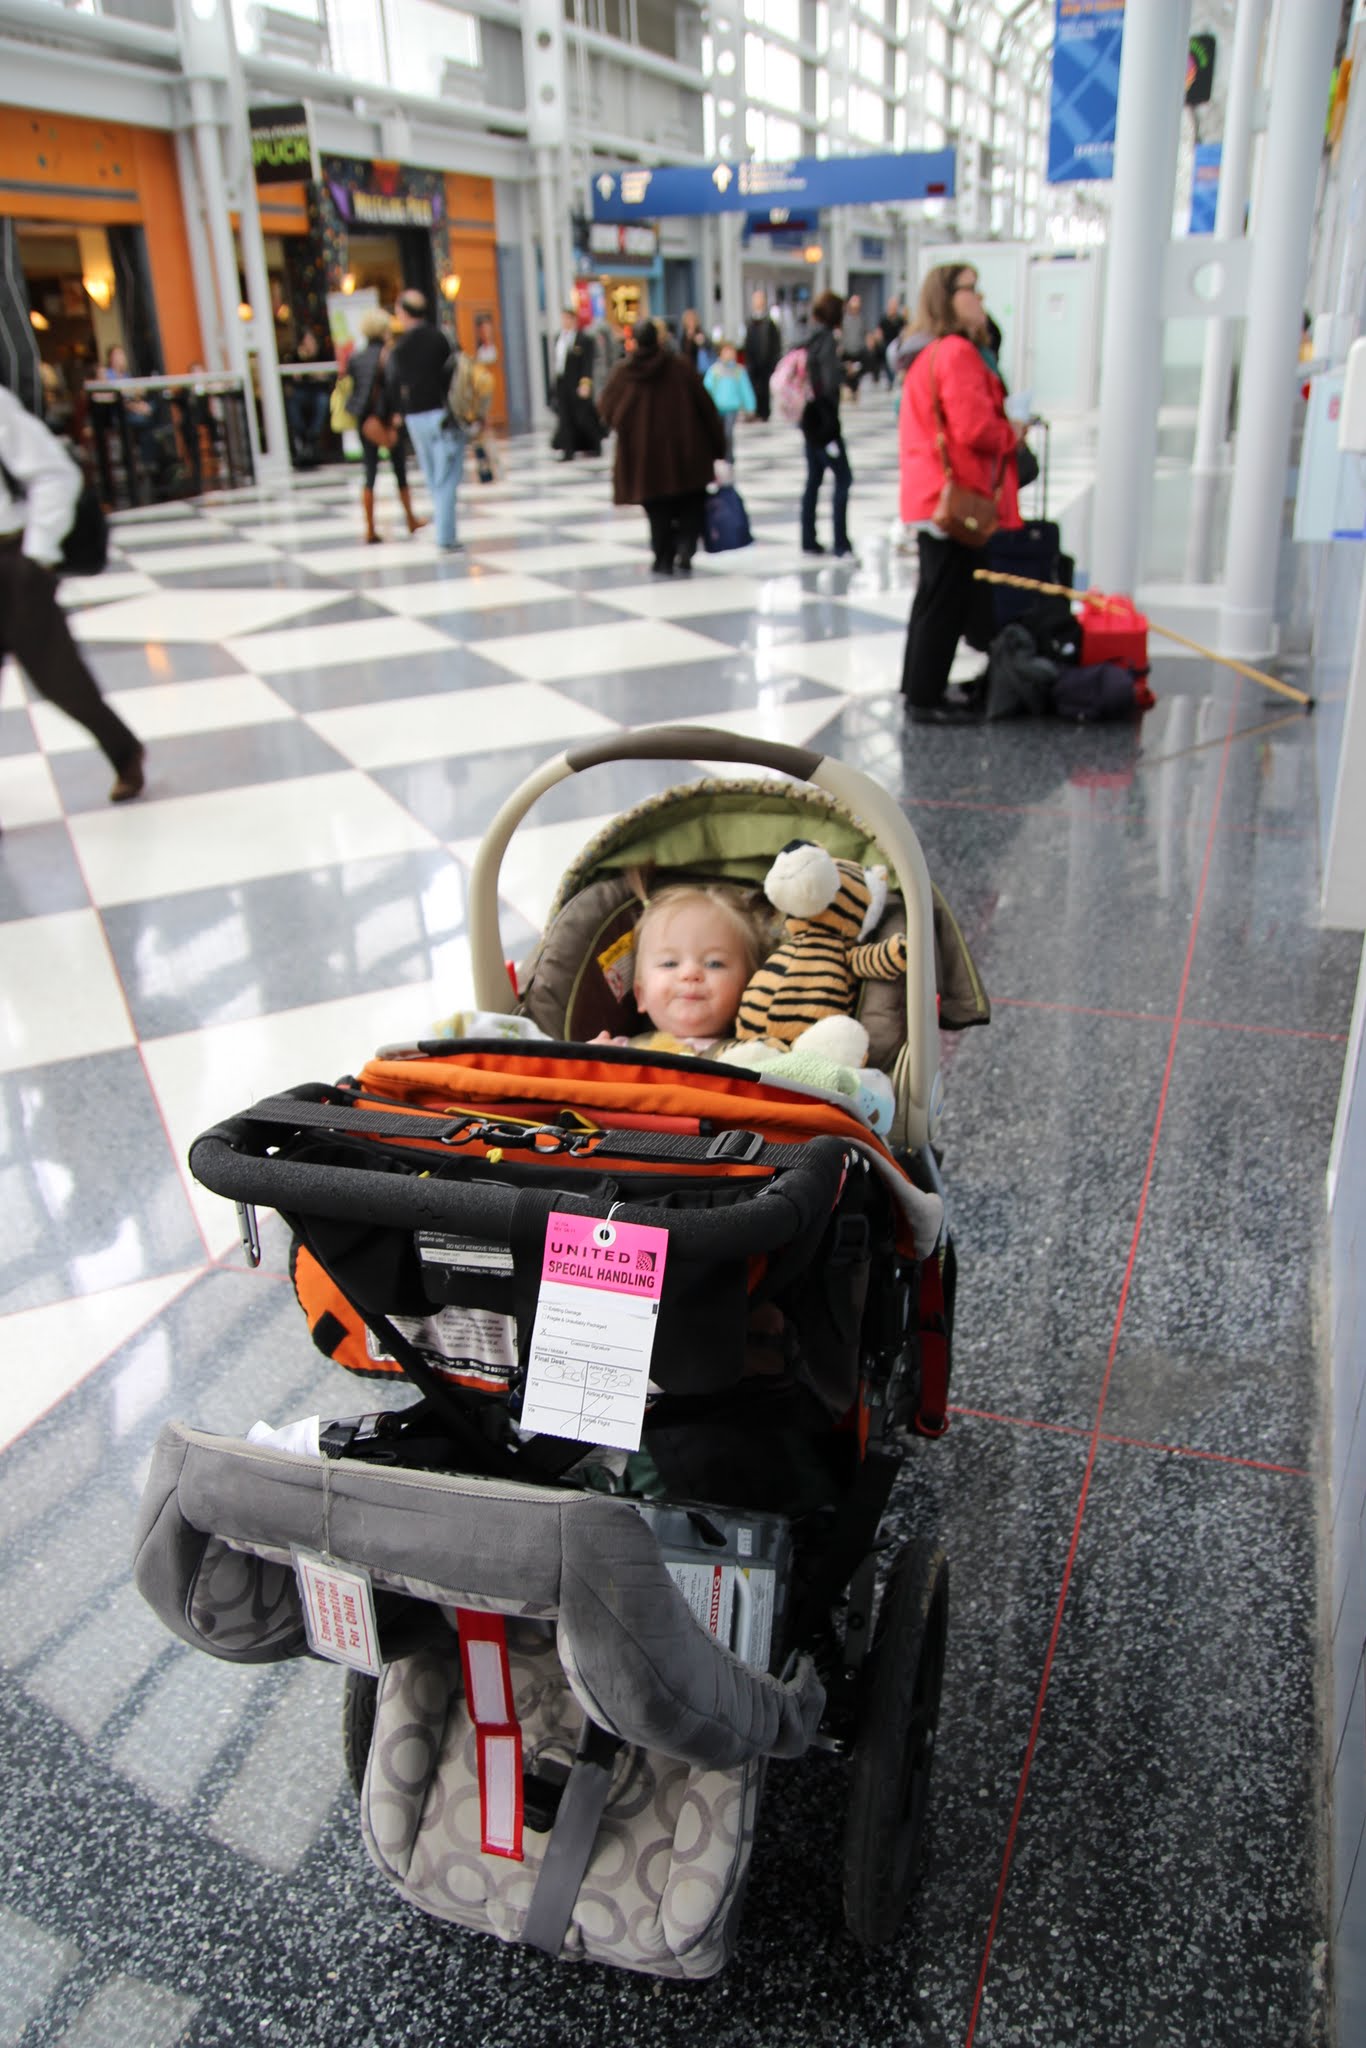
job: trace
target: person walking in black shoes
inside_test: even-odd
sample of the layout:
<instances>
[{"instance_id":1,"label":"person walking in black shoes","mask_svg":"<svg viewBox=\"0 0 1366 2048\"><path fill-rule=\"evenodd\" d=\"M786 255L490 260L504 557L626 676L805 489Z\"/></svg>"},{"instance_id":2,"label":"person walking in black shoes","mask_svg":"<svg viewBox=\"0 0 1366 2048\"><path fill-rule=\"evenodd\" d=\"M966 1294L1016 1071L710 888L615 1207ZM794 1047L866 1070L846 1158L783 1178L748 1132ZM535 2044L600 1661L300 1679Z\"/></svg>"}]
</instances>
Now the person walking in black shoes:
<instances>
[{"instance_id":1,"label":"person walking in black shoes","mask_svg":"<svg viewBox=\"0 0 1366 2048\"><path fill-rule=\"evenodd\" d=\"M835 556L847 557L853 554L847 531L847 505L853 476L840 429L840 399L844 381L838 338L845 310L842 297L827 291L812 305L813 332L807 344L807 373L812 396L804 410L800 423L805 445L807 475L800 515L802 553L822 556L827 550L816 538L816 512L818 492L827 467L834 477L833 527Z\"/></svg>"},{"instance_id":2,"label":"person walking in black shoes","mask_svg":"<svg viewBox=\"0 0 1366 2048\"><path fill-rule=\"evenodd\" d=\"M761 287L752 293L751 317L746 327L744 342L745 365L755 395L757 420L767 422L770 418L770 380L782 353L782 340L779 330L768 309L766 293Z\"/></svg>"},{"instance_id":3,"label":"person walking in black shoes","mask_svg":"<svg viewBox=\"0 0 1366 2048\"><path fill-rule=\"evenodd\" d=\"M12 654L38 692L86 728L116 771L109 799L117 803L137 797L145 785L145 759L143 745L104 700L77 647L58 601L56 574L63 539L70 529L82 483L78 467L61 443L5 389L0 386L0 655Z\"/></svg>"}]
</instances>

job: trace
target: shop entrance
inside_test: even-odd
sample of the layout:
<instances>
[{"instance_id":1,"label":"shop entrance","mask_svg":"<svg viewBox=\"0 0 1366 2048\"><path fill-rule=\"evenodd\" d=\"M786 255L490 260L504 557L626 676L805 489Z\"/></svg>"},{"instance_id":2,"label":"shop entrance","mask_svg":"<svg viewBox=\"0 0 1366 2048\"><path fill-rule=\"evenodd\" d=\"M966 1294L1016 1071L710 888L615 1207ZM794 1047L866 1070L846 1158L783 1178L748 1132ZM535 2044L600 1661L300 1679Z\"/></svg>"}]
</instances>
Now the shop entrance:
<instances>
[{"instance_id":1,"label":"shop entrance","mask_svg":"<svg viewBox=\"0 0 1366 2048\"><path fill-rule=\"evenodd\" d=\"M139 226L96 227L19 220L16 224L19 261L41 363L45 411L50 424L79 436L85 413L84 383L96 377L116 346L124 348L132 374L156 375L163 367L151 298L143 233Z\"/></svg>"},{"instance_id":2,"label":"shop entrance","mask_svg":"<svg viewBox=\"0 0 1366 2048\"><path fill-rule=\"evenodd\" d=\"M401 290L416 289L426 297L429 311L435 313L436 282L431 235L425 229L400 227L381 233L351 233L348 239L348 275L354 279L354 290L376 289L381 306L392 308Z\"/></svg>"}]
</instances>

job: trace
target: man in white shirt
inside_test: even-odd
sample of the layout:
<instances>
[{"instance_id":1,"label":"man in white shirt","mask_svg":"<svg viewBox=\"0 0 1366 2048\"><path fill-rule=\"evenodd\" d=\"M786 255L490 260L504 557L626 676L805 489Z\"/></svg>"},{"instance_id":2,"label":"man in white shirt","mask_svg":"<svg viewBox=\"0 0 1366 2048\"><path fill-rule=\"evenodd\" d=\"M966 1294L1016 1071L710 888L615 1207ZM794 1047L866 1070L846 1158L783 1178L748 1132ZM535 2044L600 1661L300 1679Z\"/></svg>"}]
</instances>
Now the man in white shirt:
<instances>
[{"instance_id":1,"label":"man in white shirt","mask_svg":"<svg viewBox=\"0 0 1366 2048\"><path fill-rule=\"evenodd\" d=\"M62 444L4 388L0 386L0 656L12 654L38 691L88 730L116 772L109 800L122 803L141 794L145 779L143 745L104 700L77 647L57 599L56 565L83 485L79 469Z\"/></svg>"}]
</instances>

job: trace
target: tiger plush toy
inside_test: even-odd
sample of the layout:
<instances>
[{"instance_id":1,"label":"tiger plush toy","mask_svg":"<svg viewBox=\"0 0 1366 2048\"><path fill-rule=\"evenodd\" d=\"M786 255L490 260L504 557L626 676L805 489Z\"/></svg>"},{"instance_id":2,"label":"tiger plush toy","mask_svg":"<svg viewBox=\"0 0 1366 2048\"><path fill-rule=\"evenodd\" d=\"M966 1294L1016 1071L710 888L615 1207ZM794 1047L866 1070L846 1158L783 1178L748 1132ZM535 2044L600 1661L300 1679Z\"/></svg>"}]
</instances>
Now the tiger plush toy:
<instances>
[{"instance_id":1,"label":"tiger plush toy","mask_svg":"<svg viewBox=\"0 0 1366 2048\"><path fill-rule=\"evenodd\" d=\"M860 980L894 981L906 973L907 953L904 933L878 944L860 943L881 919L888 893L887 872L881 867L866 869L809 841L794 840L781 850L764 881L765 895L786 918L784 940L753 974L741 997L735 1029L737 1040L766 1040L821 1053L850 1067L865 1064L868 1036L852 1015Z\"/></svg>"}]
</instances>

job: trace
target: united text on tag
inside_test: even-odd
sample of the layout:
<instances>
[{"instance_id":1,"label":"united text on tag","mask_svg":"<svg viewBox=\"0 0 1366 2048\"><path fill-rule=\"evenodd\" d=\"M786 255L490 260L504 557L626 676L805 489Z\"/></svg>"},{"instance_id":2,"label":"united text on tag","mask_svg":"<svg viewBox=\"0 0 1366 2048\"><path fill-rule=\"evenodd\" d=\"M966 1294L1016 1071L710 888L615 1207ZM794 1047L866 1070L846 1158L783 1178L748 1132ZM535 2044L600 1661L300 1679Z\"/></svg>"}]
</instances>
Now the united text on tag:
<instances>
[{"instance_id":1,"label":"united text on tag","mask_svg":"<svg viewBox=\"0 0 1366 2048\"><path fill-rule=\"evenodd\" d=\"M668 1230L552 1211L548 1219L541 1280L528 1360L528 1373L521 1428L630 1451L639 1447L668 1246Z\"/></svg>"}]
</instances>

